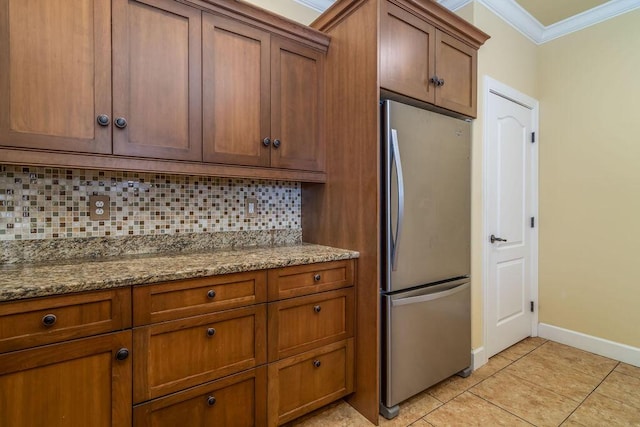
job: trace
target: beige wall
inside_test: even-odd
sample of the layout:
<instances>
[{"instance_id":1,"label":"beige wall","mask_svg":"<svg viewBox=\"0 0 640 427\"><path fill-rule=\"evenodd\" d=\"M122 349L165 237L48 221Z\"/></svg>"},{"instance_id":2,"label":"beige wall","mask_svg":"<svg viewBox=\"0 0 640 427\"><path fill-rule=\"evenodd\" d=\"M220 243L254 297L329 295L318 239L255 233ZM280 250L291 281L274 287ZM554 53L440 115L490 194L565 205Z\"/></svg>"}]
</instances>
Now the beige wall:
<instances>
[{"instance_id":1,"label":"beige wall","mask_svg":"<svg viewBox=\"0 0 640 427\"><path fill-rule=\"evenodd\" d=\"M539 49L540 153L540 257L539 271L540 322L633 346L640 347L640 138L638 130L640 117L640 11L634 11L542 45Z\"/></svg>"},{"instance_id":2,"label":"beige wall","mask_svg":"<svg viewBox=\"0 0 640 427\"><path fill-rule=\"evenodd\" d=\"M297 22L308 25L320 15L320 13L293 0L246 0L247 2L285 17Z\"/></svg>"},{"instance_id":3,"label":"beige wall","mask_svg":"<svg viewBox=\"0 0 640 427\"><path fill-rule=\"evenodd\" d=\"M477 3L471 3L457 12L462 17L475 25L492 37L481 47L478 57L478 115L473 124L472 165L472 264L471 268L472 286L472 348L477 349L483 345L483 280L482 251L485 237L482 228L484 219L483 212L483 140L484 76L489 76L533 98L538 98L536 57L537 59L537 46L532 42L482 5Z\"/></svg>"}]
</instances>

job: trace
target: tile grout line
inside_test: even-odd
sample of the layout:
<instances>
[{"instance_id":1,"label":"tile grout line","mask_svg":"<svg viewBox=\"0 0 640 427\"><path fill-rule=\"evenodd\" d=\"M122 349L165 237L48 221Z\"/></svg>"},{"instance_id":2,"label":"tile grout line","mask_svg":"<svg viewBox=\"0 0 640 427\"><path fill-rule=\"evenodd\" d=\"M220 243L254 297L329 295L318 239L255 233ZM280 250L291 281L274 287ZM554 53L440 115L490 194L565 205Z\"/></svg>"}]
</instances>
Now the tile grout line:
<instances>
[{"instance_id":1,"label":"tile grout line","mask_svg":"<svg viewBox=\"0 0 640 427\"><path fill-rule=\"evenodd\" d=\"M510 366L523 359L550 341L551 340L547 340L531 350L492 374L488 377L484 379L477 384L472 387L474 387L482 383L487 379L492 377L496 375ZM502 407L479 395L473 392L471 388L466 391L468 391L475 396L500 409L531 425L535 426L537 425L516 414L507 409ZM565 398L567 397L544 387L541 388ZM530 384L538 385L527 380L516 375L517 378ZM573 413L582 403L581 401L576 408L570 413ZM560 426L567 419L565 418L558 426Z\"/></svg>"},{"instance_id":2,"label":"tile grout line","mask_svg":"<svg viewBox=\"0 0 640 427\"><path fill-rule=\"evenodd\" d=\"M463 394L467 392L485 401L495 407L517 417L517 418L521 419L527 423L533 425L529 422L499 406L495 404L472 392L471 389L479 385L488 379L494 376L508 367L528 354L528 353L515 360L512 360L503 356L504 359L509 360L509 363L485 378L482 379L477 383L466 389L460 393L456 395L447 402L431 411L422 418L423 419L432 412L451 402ZM436 400L441 401L437 397ZM429 423L426 419L425 422ZM500 353L496 354L500 356Z\"/></svg>"},{"instance_id":3,"label":"tile grout line","mask_svg":"<svg viewBox=\"0 0 640 427\"><path fill-rule=\"evenodd\" d=\"M569 419L584 403L592 394L596 392L597 388L611 375L620 364L619 360L618 362L611 370L593 389L578 405L559 425L561 425Z\"/></svg>"}]
</instances>

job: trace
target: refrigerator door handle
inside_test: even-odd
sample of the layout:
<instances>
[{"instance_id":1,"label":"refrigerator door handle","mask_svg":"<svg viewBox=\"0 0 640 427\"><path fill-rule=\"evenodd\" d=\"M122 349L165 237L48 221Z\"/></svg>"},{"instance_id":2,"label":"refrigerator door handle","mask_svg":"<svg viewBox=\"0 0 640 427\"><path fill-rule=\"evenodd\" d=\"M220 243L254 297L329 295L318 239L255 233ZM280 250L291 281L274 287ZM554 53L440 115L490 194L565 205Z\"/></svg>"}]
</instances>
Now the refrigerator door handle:
<instances>
[{"instance_id":1,"label":"refrigerator door handle","mask_svg":"<svg viewBox=\"0 0 640 427\"><path fill-rule=\"evenodd\" d=\"M392 245L392 259L391 266L393 271L397 270L398 247L402 233L402 228L404 216L404 186L402 168L400 157L397 132L396 128L391 130L392 158L396 168L398 192L398 211L396 229L396 235Z\"/></svg>"},{"instance_id":2,"label":"refrigerator door handle","mask_svg":"<svg viewBox=\"0 0 640 427\"><path fill-rule=\"evenodd\" d=\"M453 288L438 292L424 295L404 298L393 300L391 303L392 307L425 302L439 299L453 295L466 290L470 288L470 282L466 282Z\"/></svg>"}]
</instances>

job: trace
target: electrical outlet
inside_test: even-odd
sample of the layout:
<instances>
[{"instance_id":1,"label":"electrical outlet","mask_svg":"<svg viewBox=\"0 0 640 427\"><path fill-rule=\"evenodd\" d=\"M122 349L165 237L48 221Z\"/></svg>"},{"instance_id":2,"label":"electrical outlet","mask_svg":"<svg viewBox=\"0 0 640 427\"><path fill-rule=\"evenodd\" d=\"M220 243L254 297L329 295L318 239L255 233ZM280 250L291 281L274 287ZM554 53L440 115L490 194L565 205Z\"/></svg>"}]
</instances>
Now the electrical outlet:
<instances>
[{"instance_id":1,"label":"electrical outlet","mask_svg":"<svg viewBox=\"0 0 640 427\"><path fill-rule=\"evenodd\" d=\"M256 217L257 215L257 199L255 198L245 198L245 217Z\"/></svg>"},{"instance_id":2,"label":"electrical outlet","mask_svg":"<svg viewBox=\"0 0 640 427\"><path fill-rule=\"evenodd\" d=\"M98 196L94 195L89 197L90 220L95 221L102 221L109 220L110 216L110 196Z\"/></svg>"}]
</instances>

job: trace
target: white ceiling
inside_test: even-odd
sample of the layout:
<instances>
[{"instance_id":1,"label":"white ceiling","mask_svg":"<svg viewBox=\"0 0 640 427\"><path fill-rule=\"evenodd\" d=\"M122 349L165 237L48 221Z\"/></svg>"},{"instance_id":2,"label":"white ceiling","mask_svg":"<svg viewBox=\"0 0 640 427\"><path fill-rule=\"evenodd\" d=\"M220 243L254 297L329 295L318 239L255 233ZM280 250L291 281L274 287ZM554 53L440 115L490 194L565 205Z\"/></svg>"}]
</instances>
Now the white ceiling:
<instances>
[{"instance_id":1,"label":"white ceiling","mask_svg":"<svg viewBox=\"0 0 640 427\"><path fill-rule=\"evenodd\" d=\"M538 21L544 26L548 26L601 5L608 2L610 0L564 0L560 1L554 0L514 0Z\"/></svg>"}]
</instances>

